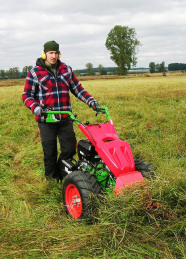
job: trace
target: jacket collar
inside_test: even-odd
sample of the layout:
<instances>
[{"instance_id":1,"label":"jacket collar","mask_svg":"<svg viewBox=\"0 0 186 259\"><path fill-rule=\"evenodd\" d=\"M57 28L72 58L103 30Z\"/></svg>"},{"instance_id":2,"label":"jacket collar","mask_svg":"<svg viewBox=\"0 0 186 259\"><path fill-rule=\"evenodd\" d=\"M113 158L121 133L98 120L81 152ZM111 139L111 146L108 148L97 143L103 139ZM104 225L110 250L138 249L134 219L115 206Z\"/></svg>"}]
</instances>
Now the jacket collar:
<instances>
[{"instance_id":1,"label":"jacket collar","mask_svg":"<svg viewBox=\"0 0 186 259\"><path fill-rule=\"evenodd\" d=\"M49 69L47 65L46 65L44 60L42 58L38 58L36 61L36 65L39 66L40 66L46 69ZM57 64L56 69L58 70L61 64L61 61L59 60L57 60Z\"/></svg>"}]
</instances>

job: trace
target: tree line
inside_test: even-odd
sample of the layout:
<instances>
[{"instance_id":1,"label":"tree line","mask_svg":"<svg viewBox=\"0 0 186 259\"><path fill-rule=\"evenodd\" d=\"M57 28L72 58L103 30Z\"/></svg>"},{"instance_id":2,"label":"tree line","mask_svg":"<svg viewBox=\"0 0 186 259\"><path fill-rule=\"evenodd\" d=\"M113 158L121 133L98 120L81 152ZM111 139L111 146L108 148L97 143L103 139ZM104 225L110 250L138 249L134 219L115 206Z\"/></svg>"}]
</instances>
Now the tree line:
<instances>
[{"instance_id":1,"label":"tree line","mask_svg":"<svg viewBox=\"0 0 186 259\"><path fill-rule=\"evenodd\" d=\"M89 63L86 64L84 69L76 70L74 70L76 76L85 75L91 76L92 75L103 75L118 74L117 67L104 67L104 66L100 64L97 68L93 67L93 64L89 62ZM163 60L163 62L159 64L160 63L156 64L155 62L150 62L149 65L149 72L152 73L157 73L161 72L164 73L168 70L169 71L185 71L186 69L186 64L178 63L172 63L168 65L168 68L165 67L165 63ZM22 71L19 71L18 67L12 68L6 71L4 70L0 70L0 79L13 79L26 78L27 72L33 67L31 66L25 66ZM142 71L144 69L142 68L133 68L133 70L138 70Z\"/></svg>"},{"instance_id":2,"label":"tree line","mask_svg":"<svg viewBox=\"0 0 186 259\"><path fill-rule=\"evenodd\" d=\"M168 70L171 71L180 71L178 70L185 71L186 69L186 64L182 63L172 63L168 65Z\"/></svg>"},{"instance_id":3,"label":"tree line","mask_svg":"<svg viewBox=\"0 0 186 259\"><path fill-rule=\"evenodd\" d=\"M18 67L10 68L11 69L7 70L6 71L1 69L0 72L0 79L13 79L26 78L27 72L33 67L31 66L24 66L21 72L20 71Z\"/></svg>"},{"instance_id":4,"label":"tree line","mask_svg":"<svg viewBox=\"0 0 186 259\"><path fill-rule=\"evenodd\" d=\"M163 60L163 62L159 64L155 64L155 62L150 62L149 65L149 69L150 73L165 72L167 71L165 67L165 63Z\"/></svg>"},{"instance_id":5,"label":"tree line","mask_svg":"<svg viewBox=\"0 0 186 259\"><path fill-rule=\"evenodd\" d=\"M112 67L106 67L106 68L101 64L99 64L97 68L94 68L92 63L88 62L90 63L87 63L85 69L76 70L74 71L77 76L84 75L89 75L87 76L96 75L104 75L111 74L115 73L116 68Z\"/></svg>"},{"instance_id":6,"label":"tree line","mask_svg":"<svg viewBox=\"0 0 186 259\"><path fill-rule=\"evenodd\" d=\"M149 69L150 73L162 72L166 72L167 70L170 71L186 71L186 64L182 63L170 63L167 68L166 70L165 64L164 60L163 62L159 64L155 64L155 62L150 62L149 65Z\"/></svg>"}]
</instances>

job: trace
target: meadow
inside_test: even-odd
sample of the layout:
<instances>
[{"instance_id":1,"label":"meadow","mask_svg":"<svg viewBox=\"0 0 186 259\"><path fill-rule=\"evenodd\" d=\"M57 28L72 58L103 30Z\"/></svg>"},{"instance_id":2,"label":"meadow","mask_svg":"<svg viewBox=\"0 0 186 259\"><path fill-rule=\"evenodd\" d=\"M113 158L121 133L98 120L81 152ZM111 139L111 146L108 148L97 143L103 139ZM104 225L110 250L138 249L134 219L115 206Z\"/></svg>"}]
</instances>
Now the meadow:
<instances>
[{"instance_id":1,"label":"meadow","mask_svg":"<svg viewBox=\"0 0 186 259\"><path fill-rule=\"evenodd\" d=\"M181 75L168 74L165 78L161 75L154 77L146 76L88 80L82 81L83 87L103 106L108 107L118 135L121 139L129 142L135 158L149 162L156 170L156 179L152 181L146 181L146 187L128 189L118 196L107 195L97 202L97 209L93 216L91 221L71 219L67 217L62 204L61 191L61 185L55 181L47 182L44 177L43 156L37 124L31 111L24 106L21 99L24 84L24 80L8 81L0 81L0 90L0 184L0 258L130 258L185 258L186 254L185 248L186 226L185 214L186 210L186 183L185 179L186 165L185 155L186 143L186 74ZM105 120L104 115L95 116L95 112L71 95L72 111L77 114L80 121L101 122ZM85 138L74 124L77 140Z\"/></svg>"}]
</instances>

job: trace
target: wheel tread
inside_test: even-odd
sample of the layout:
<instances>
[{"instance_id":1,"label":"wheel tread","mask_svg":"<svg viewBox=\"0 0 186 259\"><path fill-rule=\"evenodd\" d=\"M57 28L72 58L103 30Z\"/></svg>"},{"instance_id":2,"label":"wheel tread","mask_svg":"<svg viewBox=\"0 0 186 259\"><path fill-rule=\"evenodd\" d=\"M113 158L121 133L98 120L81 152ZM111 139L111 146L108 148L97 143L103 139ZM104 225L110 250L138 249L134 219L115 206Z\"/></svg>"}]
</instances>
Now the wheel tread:
<instances>
[{"instance_id":1,"label":"wheel tread","mask_svg":"<svg viewBox=\"0 0 186 259\"><path fill-rule=\"evenodd\" d=\"M85 172L79 171L75 171L66 176L63 182L62 189L62 193L63 203L66 209L66 210L68 214L68 210L66 205L65 196L65 191L68 185L70 184L74 184L79 191L83 204L83 211L81 216L79 217L81 218L86 217L87 212L90 207L91 198L91 194L97 194L101 192L101 188L94 175L93 175L86 171Z\"/></svg>"}]
</instances>

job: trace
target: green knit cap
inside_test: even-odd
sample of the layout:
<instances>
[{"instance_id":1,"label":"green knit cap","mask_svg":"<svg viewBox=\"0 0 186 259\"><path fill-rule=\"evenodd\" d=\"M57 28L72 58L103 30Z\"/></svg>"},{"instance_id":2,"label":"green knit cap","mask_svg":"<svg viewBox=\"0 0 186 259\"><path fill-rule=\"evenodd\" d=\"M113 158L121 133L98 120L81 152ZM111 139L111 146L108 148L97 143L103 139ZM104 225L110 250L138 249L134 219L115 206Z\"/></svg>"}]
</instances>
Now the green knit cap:
<instances>
[{"instance_id":1,"label":"green knit cap","mask_svg":"<svg viewBox=\"0 0 186 259\"><path fill-rule=\"evenodd\" d=\"M54 51L59 52L59 44L54 41L49 41L45 43L44 46L44 51L45 53L49 51Z\"/></svg>"}]
</instances>

